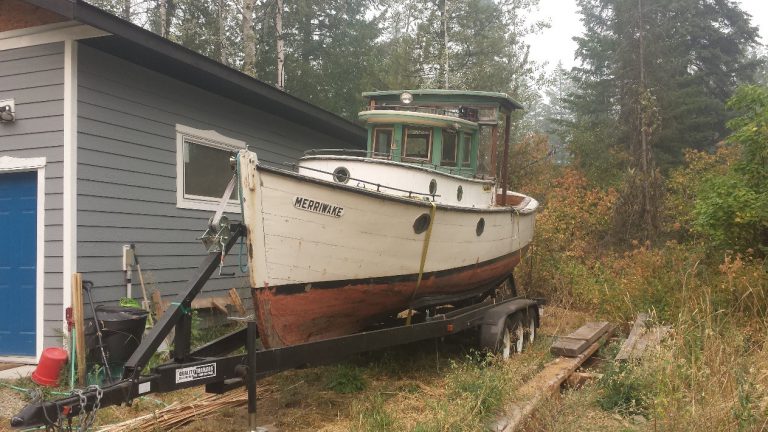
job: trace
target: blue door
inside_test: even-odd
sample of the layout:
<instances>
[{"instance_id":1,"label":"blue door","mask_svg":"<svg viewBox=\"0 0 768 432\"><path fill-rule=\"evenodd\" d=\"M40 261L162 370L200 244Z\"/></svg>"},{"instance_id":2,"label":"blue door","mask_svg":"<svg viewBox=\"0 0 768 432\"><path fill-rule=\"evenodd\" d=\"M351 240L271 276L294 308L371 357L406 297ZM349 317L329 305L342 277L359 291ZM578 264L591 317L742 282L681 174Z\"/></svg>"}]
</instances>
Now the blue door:
<instances>
[{"instance_id":1,"label":"blue door","mask_svg":"<svg viewBox=\"0 0 768 432\"><path fill-rule=\"evenodd\" d=\"M36 264L37 172L19 172L15 173L0 174L0 224L3 240L0 246L0 355L11 355L34 356L36 352L36 315Z\"/></svg>"}]
</instances>

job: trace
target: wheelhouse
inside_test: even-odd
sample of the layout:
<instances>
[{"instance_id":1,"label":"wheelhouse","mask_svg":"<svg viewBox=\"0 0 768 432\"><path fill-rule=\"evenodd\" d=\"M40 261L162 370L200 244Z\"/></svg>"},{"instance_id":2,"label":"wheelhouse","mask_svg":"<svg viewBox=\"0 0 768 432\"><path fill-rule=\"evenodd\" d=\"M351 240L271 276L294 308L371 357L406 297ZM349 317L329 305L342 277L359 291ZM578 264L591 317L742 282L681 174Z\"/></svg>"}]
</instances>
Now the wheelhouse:
<instances>
[{"instance_id":1,"label":"wheelhouse","mask_svg":"<svg viewBox=\"0 0 768 432\"><path fill-rule=\"evenodd\" d=\"M466 177L497 178L496 165L500 127L509 120L509 112L523 108L506 94L474 91L418 90L368 92L363 94L367 104L365 111L360 112L359 116L366 124L368 131L368 157L386 159L405 163L423 165L442 171Z\"/></svg>"}]
</instances>

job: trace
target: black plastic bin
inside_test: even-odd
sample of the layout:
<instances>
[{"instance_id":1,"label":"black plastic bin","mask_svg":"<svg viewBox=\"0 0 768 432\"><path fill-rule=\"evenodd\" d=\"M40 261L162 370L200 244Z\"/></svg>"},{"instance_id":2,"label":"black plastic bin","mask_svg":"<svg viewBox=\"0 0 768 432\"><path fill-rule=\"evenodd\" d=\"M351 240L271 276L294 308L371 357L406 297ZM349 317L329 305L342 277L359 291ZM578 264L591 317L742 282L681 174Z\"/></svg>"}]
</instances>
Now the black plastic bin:
<instances>
[{"instance_id":1,"label":"black plastic bin","mask_svg":"<svg viewBox=\"0 0 768 432\"><path fill-rule=\"evenodd\" d=\"M144 310L119 306L108 306L100 305L95 308L101 327L104 347L110 366L123 366L138 346L144 333L148 312ZM87 350L87 364L101 364L102 362L93 317L85 320L85 339Z\"/></svg>"}]
</instances>

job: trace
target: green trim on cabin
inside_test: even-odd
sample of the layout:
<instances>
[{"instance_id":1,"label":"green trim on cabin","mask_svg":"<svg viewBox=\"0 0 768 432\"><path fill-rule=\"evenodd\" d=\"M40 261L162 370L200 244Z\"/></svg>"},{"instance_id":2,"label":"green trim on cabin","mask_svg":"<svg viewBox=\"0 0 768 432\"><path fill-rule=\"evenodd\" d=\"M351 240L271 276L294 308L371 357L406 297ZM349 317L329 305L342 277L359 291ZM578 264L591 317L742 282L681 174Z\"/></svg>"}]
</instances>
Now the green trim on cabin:
<instances>
[{"instance_id":1,"label":"green trim on cabin","mask_svg":"<svg viewBox=\"0 0 768 432\"><path fill-rule=\"evenodd\" d=\"M368 125L366 126L367 132L367 137L368 135L367 142L367 153L372 154L374 150L373 147L373 127L372 125Z\"/></svg>"},{"instance_id":2,"label":"green trim on cabin","mask_svg":"<svg viewBox=\"0 0 768 432\"><path fill-rule=\"evenodd\" d=\"M392 153L392 158L394 161L401 162L401 157L403 138L403 124L395 124L394 126L393 141L394 139L395 148Z\"/></svg>"},{"instance_id":3,"label":"green trim on cabin","mask_svg":"<svg viewBox=\"0 0 768 432\"><path fill-rule=\"evenodd\" d=\"M431 159L431 163L436 166L441 166L442 150L442 128L438 127L432 127L432 138Z\"/></svg>"},{"instance_id":4,"label":"green trim on cabin","mask_svg":"<svg viewBox=\"0 0 768 432\"><path fill-rule=\"evenodd\" d=\"M477 173L478 165L479 141L479 133L473 134L470 147L472 147L470 155L470 166L473 173Z\"/></svg>"}]
</instances>

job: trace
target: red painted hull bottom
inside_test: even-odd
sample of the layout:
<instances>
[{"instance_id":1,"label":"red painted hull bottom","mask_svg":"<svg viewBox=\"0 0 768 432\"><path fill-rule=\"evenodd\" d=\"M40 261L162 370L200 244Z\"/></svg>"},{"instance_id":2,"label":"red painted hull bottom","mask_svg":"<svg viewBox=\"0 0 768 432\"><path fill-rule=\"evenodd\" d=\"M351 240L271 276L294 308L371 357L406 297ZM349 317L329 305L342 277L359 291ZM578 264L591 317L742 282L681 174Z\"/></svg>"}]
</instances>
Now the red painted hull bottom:
<instances>
[{"instance_id":1,"label":"red painted hull bottom","mask_svg":"<svg viewBox=\"0 0 768 432\"><path fill-rule=\"evenodd\" d=\"M524 251L517 252L489 261L461 268L430 273L425 273L414 302L411 302L418 275L410 275L380 278L287 285L266 288L252 289L253 298L261 340L265 348L275 348L346 335L361 331L383 318L407 309L409 304L444 304L475 296L485 287L491 289L510 275L515 266L519 263Z\"/></svg>"}]
</instances>

